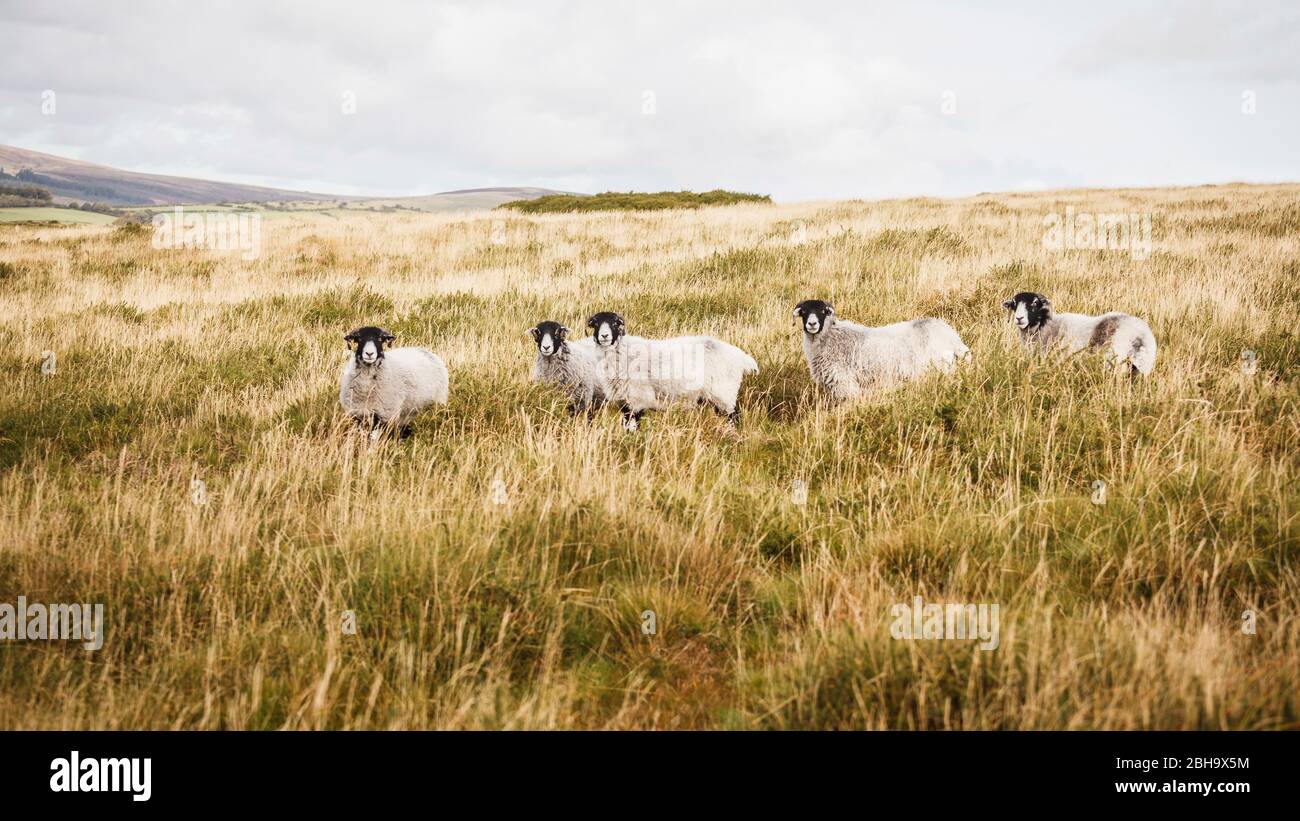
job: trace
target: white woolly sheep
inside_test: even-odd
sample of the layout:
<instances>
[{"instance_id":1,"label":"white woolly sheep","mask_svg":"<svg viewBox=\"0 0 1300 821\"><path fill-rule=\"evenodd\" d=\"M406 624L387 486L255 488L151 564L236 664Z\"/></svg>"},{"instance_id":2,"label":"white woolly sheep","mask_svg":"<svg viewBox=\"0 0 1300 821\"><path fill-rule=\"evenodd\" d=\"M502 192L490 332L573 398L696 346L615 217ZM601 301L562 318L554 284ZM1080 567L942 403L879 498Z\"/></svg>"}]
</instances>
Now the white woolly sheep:
<instances>
[{"instance_id":1,"label":"white woolly sheep","mask_svg":"<svg viewBox=\"0 0 1300 821\"><path fill-rule=\"evenodd\" d=\"M542 321L528 331L539 349L532 376L533 381L558 385L565 391L570 400L570 413L575 415L585 411L589 418L606 403L608 387L599 363L594 340L586 338L568 342L569 328L553 321Z\"/></svg>"},{"instance_id":2,"label":"white woolly sheep","mask_svg":"<svg viewBox=\"0 0 1300 821\"><path fill-rule=\"evenodd\" d=\"M601 367L608 385L608 397L621 409L624 427L635 431L645 410L662 410L676 403L709 404L733 426L738 424L740 416L737 406L738 393L744 375L758 372L758 363L741 349L719 340L703 336L650 339L627 335L625 320L615 312L601 312L592 316L587 323L593 334Z\"/></svg>"},{"instance_id":3,"label":"white woolly sheep","mask_svg":"<svg viewBox=\"0 0 1300 821\"><path fill-rule=\"evenodd\" d=\"M447 404L449 392L448 370L440 358L424 348L406 347L383 350L396 337L380 327L367 326L352 331L344 337L347 342L356 344L355 354L349 360L342 373L340 393L340 401L345 411L360 424L370 426L372 440L377 438L384 427L391 427L405 434L411 422L418 413L432 403Z\"/></svg>"},{"instance_id":4,"label":"white woolly sheep","mask_svg":"<svg viewBox=\"0 0 1300 821\"><path fill-rule=\"evenodd\" d=\"M1127 366L1130 375L1148 375L1154 367L1157 351L1156 340L1148 324L1140 318L1118 312L1111 312L1098 316L1070 313L1056 313L1048 297L1032 292L1021 292L1001 304L1009 312L1017 327L1021 341L1025 346L1041 351L1059 348L1070 354L1085 350L1103 351L1109 360L1119 367Z\"/></svg>"},{"instance_id":5,"label":"white woolly sheep","mask_svg":"<svg viewBox=\"0 0 1300 821\"><path fill-rule=\"evenodd\" d=\"M794 318L803 328L803 347L813 381L823 386L835 401L845 401L862 396L874 389L919 376L932 365L946 371L969 356L969 350L952 327L938 318L924 318L878 327L868 327L837 318L830 303L820 300L806 300L794 307Z\"/></svg>"}]
</instances>

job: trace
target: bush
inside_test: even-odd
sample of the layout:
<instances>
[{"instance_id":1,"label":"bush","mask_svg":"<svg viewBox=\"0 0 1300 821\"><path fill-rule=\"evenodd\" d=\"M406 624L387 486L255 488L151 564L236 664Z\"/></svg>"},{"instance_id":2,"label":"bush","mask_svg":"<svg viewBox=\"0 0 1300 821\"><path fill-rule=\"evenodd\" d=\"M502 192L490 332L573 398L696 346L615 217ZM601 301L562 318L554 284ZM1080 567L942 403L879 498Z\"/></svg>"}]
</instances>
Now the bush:
<instances>
[{"instance_id":1,"label":"bush","mask_svg":"<svg viewBox=\"0 0 1300 821\"><path fill-rule=\"evenodd\" d=\"M6 200L13 199L25 201L38 205L49 205L52 201L52 195L48 190L34 185L10 184L0 183L0 200Z\"/></svg>"},{"instance_id":2,"label":"bush","mask_svg":"<svg viewBox=\"0 0 1300 821\"><path fill-rule=\"evenodd\" d=\"M700 193L687 191L647 193L633 192L606 192L594 195L551 195L529 200L519 200L505 203L497 207L528 213L548 213L614 210L657 210L677 208L690 208L751 202L771 204L771 196L717 190Z\"/></svg>"}]
</instances>

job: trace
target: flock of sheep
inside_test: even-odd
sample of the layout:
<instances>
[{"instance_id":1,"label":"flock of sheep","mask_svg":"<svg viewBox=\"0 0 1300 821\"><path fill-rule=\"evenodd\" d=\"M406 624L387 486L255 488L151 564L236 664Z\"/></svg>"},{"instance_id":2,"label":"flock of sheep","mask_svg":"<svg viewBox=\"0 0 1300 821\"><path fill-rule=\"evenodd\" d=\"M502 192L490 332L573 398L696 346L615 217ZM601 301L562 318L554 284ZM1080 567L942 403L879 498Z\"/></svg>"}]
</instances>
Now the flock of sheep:
<instances>
[{"instance_id":1,"label":"flock of sheep","mask_svg":"<svg viewBox=\"0 0 1300 821\"><path fill-rule=\"evenodd\" d=\"M593 415L607 403L619 407L625 429L636 430L644 413L684 402L712 408L734 425L739 422L737 398L744 375L759 372L755 360L739 348L707 335L653 339L627 335L625 319L615 312L599 312L586 321L591 336L570 341L568 327L547 320L529 329L538 351L532 379L561 387L569 397L571 413ZM839 402L859 397L879 387L918 376L932 366L945 371L970 358L970 351L953 328L941 319L925 318L872 328L838 318L829 302L807 299L794 308L794 319L803 329L803 347L812 379ZM380 327L366 326L345 335L353 354L343 372L339 399L346 413L377 437L386 428L405 432L416 415L430 404L448 402L449 372L440 357L420 347L388 348L395 336ZM1156 341L1146 321L1117 311L1097 316L1055 312L1050 301L1041 294L1022 292L1002 303L1016 324L1022 343L1034 350L1062 349L1069 353L1095 349L1132 374L1148 375L1155 364Z\"/></svg>"}]
</instances>

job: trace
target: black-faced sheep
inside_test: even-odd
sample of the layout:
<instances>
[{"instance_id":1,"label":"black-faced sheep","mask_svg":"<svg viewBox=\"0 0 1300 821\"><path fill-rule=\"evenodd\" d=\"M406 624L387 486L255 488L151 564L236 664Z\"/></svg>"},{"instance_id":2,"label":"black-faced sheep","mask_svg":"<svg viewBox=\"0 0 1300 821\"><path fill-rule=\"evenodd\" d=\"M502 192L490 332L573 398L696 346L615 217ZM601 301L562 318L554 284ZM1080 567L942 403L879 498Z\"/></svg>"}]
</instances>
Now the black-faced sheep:
<instances>
[{"instance_id":1,"label":"black-faced sheep","mask_svg":"<svg viewBox=\"0 0 1300 821\"><path fill-rule=\"evenodd\" d=\"M645 410L662 410L676 403L708 404L734 426L740 421L736 402L743 375L759 372L756 361L742 350L723 341L704 336L651 339L627 335L625 320L615 312L601 312L592 316L587 323L593 334L601 368L609 388L608 397L622 410L624 427L635 431Z\"/></svg>"},{"instance_id":2,"label":"black-faced sheep","mask_svg":"<svg viewBox=\"0 0 1300 821\"><path fill-rule=\"evenodd\" d=\"M396 337L381 327L365 326L354 330L344 336L350 347L355 344L355 351L343 370L340 391L340 402L344 410L357 422L370 427L372 439L378 438L382 428L389 427L404 432L417 414L431 403L446 404L449 396L449 381L447 368L440 358L424 348L408 347L385 349Z\"/></svg>"},{"instance_id":3,"label":"black-faced sheep","mask_svg":"<svg viewBox=\"0 0 1300 821\"><path fill-rule=\"evenodd\" d=\"M1131 374L1148 375L1154 367L1157 351L1156 340L1148 324L1142 319L1117 311L1098 316L1070 313L1056 313L1048 297L1032 292L1021 292L1002 302L1002 307L1009 312L1017 328L1022 343L1032 349L1043 351L1058 348L1070 354L1085 350L1100 350L1116 365L1127 368Z\"/></svg>"},{"instance_id":4,"label":"black-faced sheep","mask_svg":"<svg viewBox=\"0 0 1300 821\"><path fill-rule=\"evenodd\" d=\"M968 357L969 350L952 327L938 318L924 318L878 327L868 327L837 318L831 304L822 300L806 300L796 306L793 313L795 320L803 329L803 347L813 381L825 388L836 401L845 401L865 395L874 389L916 377L932 366L947 370Z\"/></svg>"},{"instance_id":5,"label":"black-faced sheep","mask_svg":"<svg viewBox=\"0 0 1300 821\"><path fill-rule=\"evenodd\" d=\"M606 403L608 386L600 367L594 340L587 338L569 341L570 330L556 321L542 321L529 330L538 350L532 377L534 381L561 386L570 399L570 411L573 415L585 411L590 417Z\"/></svg>"}]
</instances>

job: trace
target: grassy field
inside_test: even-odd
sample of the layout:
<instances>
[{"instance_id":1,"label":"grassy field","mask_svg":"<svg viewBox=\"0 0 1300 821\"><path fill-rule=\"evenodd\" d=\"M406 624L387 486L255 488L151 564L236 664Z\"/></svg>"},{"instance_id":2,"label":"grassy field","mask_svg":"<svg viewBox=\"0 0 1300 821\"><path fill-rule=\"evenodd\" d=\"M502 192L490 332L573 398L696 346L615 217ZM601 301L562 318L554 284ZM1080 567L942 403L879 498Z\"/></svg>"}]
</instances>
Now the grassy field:
<instances>
[{"instance_id":1,"label":"grassy field","mask_svg":"<svg viewBox=\"0 0 1300 821\"><path fill-rule=\"evenodd\" d=\"M48 207L0 207L0 223L21 222L55 222L77 224L105 225L114 222L117 218L110 215L73 209Z\"/></svg>"},{"instance_id":2,"label":"grassy field","mask_svg":"<svg viewBox=\"0 0 1300 821\"><path fill-rule=\"evenodd\" d=\"M296 216L263 225L261 257L150 248L149 233L99 227L0 227L0 602L103 602L108 636L97 653L58 641L0 642L0 728L1280 728L1300 723L1300 490L1296 450L1300 435L1300 185L983 195L972 199L753 205L646 213ZM534 349L524 330L543 318L578 324L598 308L621 310L635 334L713 333L750 351L763 368L741 391L744 425L733 435L711 414L688 410L649 416L637 434L623 433L612 410L590 424L569 420L558 392L528 383ZM828 408L811 388L790 309L809 296L832 299L840 316L873 325L931 314L949 320L975 352L973 363L847 407ZM377 322L442 355L451 369L452 403L420 420L412 437L369 447L339 416L336 384L349 328ZM1047 292L1061 311L1127 310L1149 319L1161 354L1148 382L1116 381L1094 356L1033 362L1020 351L998 303L1019 289ZM920 596L928 603L997 603L1000 645L891 638L892 608ZM1152 253L1044 248L1044 217L1066 211L1151 213ZM55 352L56 373L42 374L43 351ZM1094 482L1106 482L1105 504L1093 504Z\"/></svg>"}]
</instances>

